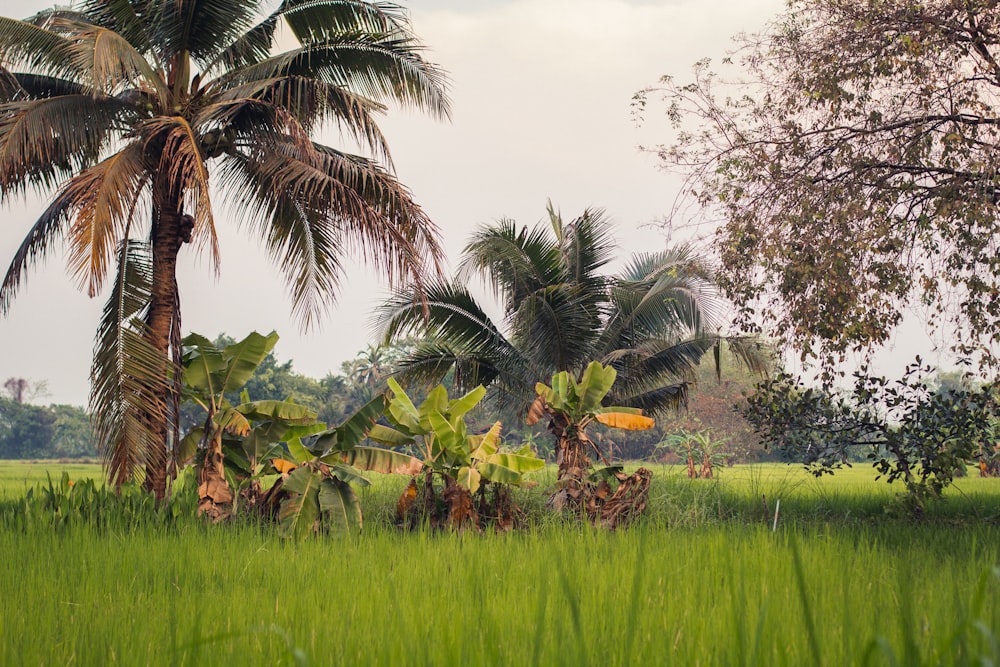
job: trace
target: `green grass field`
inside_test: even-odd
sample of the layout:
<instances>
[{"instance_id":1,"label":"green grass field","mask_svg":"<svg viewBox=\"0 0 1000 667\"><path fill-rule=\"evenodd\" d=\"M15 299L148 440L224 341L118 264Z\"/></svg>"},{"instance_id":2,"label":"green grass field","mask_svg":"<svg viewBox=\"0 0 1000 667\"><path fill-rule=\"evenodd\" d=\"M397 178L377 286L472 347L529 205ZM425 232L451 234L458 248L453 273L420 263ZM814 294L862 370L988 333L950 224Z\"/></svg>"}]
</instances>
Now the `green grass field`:
<instances>
[{"instance_id":1,"label":"green grass field","mask_svg":"<svg viewBox=\"0 0 1000 667\"><path fill-rule=\"evenodd\" d=\"M390 526L391 510L403 480L383 478L361 493L367 523L361 536L321 538L297 544L280 541L271 529L250 525L206 526L189 517L134 526L77 524L55 529L25 523L5 528L0 543L0 665L226 665L230 664L499 665L550 665L717 664L721 665L988 664L1000 660L1000 481L966 477L919 524L886 511L894 493L863 467L819 481L785 465L723 469L719 481L687 480L680 468L657 468L648 515L634 528L612 534L549 517L540 506L538 489L521 497L534 519L528 529L507 535L400 533ZM28 484L47 479L44 467L0 463L0 496L10 506ZM72 469L77 479L100 474L96 467ZM778 531L772 531L774 506L781 499Z\"/></svg>"}]
</instances>

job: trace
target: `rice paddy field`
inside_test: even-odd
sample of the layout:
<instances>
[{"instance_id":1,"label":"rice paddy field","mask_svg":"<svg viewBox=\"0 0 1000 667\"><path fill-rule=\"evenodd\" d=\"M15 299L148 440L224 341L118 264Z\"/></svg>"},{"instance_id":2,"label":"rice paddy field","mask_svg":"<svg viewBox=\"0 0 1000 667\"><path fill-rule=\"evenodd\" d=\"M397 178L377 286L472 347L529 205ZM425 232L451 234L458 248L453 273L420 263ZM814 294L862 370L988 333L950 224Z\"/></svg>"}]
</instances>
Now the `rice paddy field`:
<instances>
[{"instance_id":1,"label":"rice paddy field","mask_svg":"<svg viewBox=\"0 0 1000 667\"><path fill-rule=\"evenodd\" d=\"M367 523L359 536L323 536L303 543L283 542L270 527L247 523L208 527L183 510L118 521L107 517L62 523L22 517L18 511L29 488L34 495L68 469L72 480L100 479L100 468L2 462L0 470L0 664L7 665L460 665L937 665L1000 664L1000 480L965 477L918 521L902 511L894 492L863 465L820 481L783 464L725 468L717 480L687 480L681 468L657 467L647 514L635 527L612 533L551 516L541 504L548 476L519 498L528 515L526 528L506 535L400 532L391 524L393 506L406 480L382 478L360 493Z\"/></svg>"}]
</instances>

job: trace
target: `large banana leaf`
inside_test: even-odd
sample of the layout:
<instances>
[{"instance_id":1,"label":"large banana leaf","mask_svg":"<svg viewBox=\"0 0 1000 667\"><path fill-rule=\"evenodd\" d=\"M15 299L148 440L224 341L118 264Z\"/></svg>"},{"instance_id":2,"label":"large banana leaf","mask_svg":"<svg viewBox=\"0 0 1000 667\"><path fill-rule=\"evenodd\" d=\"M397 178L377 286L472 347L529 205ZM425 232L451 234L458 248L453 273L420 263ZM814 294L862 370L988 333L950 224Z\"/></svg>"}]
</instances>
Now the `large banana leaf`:
<instances>
[{"instance_id":1,"label":"large banana leaf","mask_svg":"<svg viewBox=\"0 0 1000 667\"><path fill-rule=\"evenodd\" d=\"M388 402L385 395L379 395L362 407L344 422L338 426L321 432L314 444L310 448L315 452L322 455L330 451L336 451L343 452L348 451L362 442L376 425L376 420L384 414Z\"/></svg>"},{"instance_id":2,"label":"large banana leaf","mask_svg":"<svg viewBox=\"0 0 1000 667\"><path fill-rule=\"evenodd\" d=\"M186 350L183 360L183 380L187 389L201 396L214 396L222 393L215 384L216 375L225 371L227 364L222 352L206 337L193 333L182 339L182 345Z\"/></svg>"},{"instance_id":3,"label":"large banana leaf","mask_svg":"<svg viewBox=\"0 0 1000 667\"><path fill-rule=\"evenodd\" d=\"M434 410L429 412L427 416L435 437L435 443L442 449L449 452L467 457L469 452L466 436L466 429L464 419L457 422L450 421L438 411Z\"/></svg>"},{"instance_id":4,"label":"large banana leaf","mask_svg":"<svg viewBox=\"0 0 1000 667\"><path fill-rule=\"evenodd\" d=\"M545 462L533 454L513 453L507 453L499 452L492 455L484 461L484 466L496 466L508 469L520 475L529 472L540 470L544 468ZM486 477L492 481L500 481L489 475L484 473Z\"/></svg>"},{"instance_id":5,"label":"large banana leaf","mask_svg":"<svg viewBox=\"0 0 1000 667\"><path fill-rule=\"evenodd\" d=\"M414 475L419 473L423 468L423 463L417 458L401 453L379 448L359 446L345 452L334 452L320 459L325 463L331 464L337 462L342 462L358 469L385 474Z\"/></svg>"},{"instance_id":6,"label":"large banana leaf","mask_svg":"<svg viewBox=\"0 0 1000 667\"><path fill-rule=\"evenodd\" d=\"M458 485L463 487L471 493L475 493L479 488L481 481L482 475L477 468L469 466L463 466L459 468L456 477L456 481Z\"/></svg>"},{"instance_id":7,"label":"large banana leaf","mask_svg":"<svg viewBox=\"0 0 1000 667\"><path fill-rule=\"evenodd\" d=\"M318 506L323 515L328 517L333 530L339 532L360 531L362 527L362 514L358 498L349 484L336 477L327 477L321 481L318 496Z\"/></svg>"},{"instance_id":8,"label":"large banana leaf","mask_svg":"<svg viewBox=\"0 0 1000 667\"><path fill-rule=\"evenodd\" d=\"M610 366L605 367L600 362L592 361L585 370L576 388L576 392L579 402L579 410L584 413L593 413L600 409L602 401L614 384L617 374L616 370Z\"/></svg>"},{"instance_id":9,"label":"large banana leaf","mask_svg":"<svg viewBox=\"0 0 1000 667\"><path fill-rule=\"evenodd\" d=\"M600 412L595 415L595 419L599 422L609 427L627 430L645 430L655 427L655 422L652 418L642 415L640 410L638 413L622 408L608 408L604 411Z\"/></svg>"},{"instance_id":10,"label":"large banana leaf","mask_svg":"<svg viewBox=\"0 0 1000 667\"><path fill-rule=\"evenodd\" d=\"M390 377L387 381L389 387L393 395L388 407L389 413L394 424L405 429L409 434L414 435L420 433L420 413L409 397L395 379Z\"/></svg>"},{"instance_id":11,"label":"large banana leaf","mask_svg":"<svg viewBox=\"0 0 1000 667\"><path fill-rule=\"evenodd\" d=\"M415 441L413 437L391 428L380 424L375 424L368 433L368 439L384 444L391 447L401 447L413 444Z\"/></svg>"},{"instance_id":12,"label":"large banana leaf","mask_svg":"<svg viewBox=\"0 0 1000 667\"><path fill-rule=\"evenodd\" d=\"M474 436L468 436L471 446L471 457L475 459L484 460L498 451L498 444L502 427L501 422L497 421L493 425L486 433Z\"/></svg>"},{"instance_id":13,"label":"large banana leaf","mask_svg":"<svg viewBox=\"0 0 1000 667\"><path fill-rule=\"evenodd\" d=\"M283 502L279 511L279 531L282 536L301 540L312 534L320 513L319 495L320 483L324 478L308 468L302 467L292 471L284 481L283 489L293 495L288 498Z\"/></svg>"},{"instance_id":14,"label":"large banana leaf","mask_svg":"<svg viewBox=\"0 0 1000 667\"><path fill-rule=\"evenodd\" d=\"M273 331L266 336L253 331L243 340L225 347L224 352L228 366L222 389L223 393L234 391L244 386L252 377L257 368L273 349L278 339L278 334Z\"/></svg>"},{"instance_id":15,"label":"large banana leaf","mask_svg":"<svg viewBox=\"0 0 1000 667\"><path fill-rule=\"evenodd\" d=\"M447 413L449 401L446 388L441 383L430 390L418 409L420 420L421 433L430 433L434 428L429 419L430 413L435 412L442 414Z\"/></svg>"},{"instance_id":16,"label":"large banana leaf","mask_svg":"<svg viewBox=\"0 0 1000 667\"><path fill-rule=\"evenodd\" d=\"M278 339L277 333L272 332L266 336L253 332L241 341L227 346L221 351L206 337L193 333L182 340L182 345L189 350L185 355L184 381L189 388L203 394L217 396L240 389L250 380L257 368L272 350Z\"/></svg>"},{"instance_id":17,"label":"large banana leaf","mask_svg":"<svg viewBox=\"0 0 1000 667\"><path fill-rule=\"evenodd\" d=\"M457 418L462 418L482 400L486 393L486 388L481 385L476 387L464 395L447 403L447 415L453 421Z\"/></svg>"},{"instance_id":18,"label":"large banana leaf","mask_svg":"<svg viewBox=\"0 0 1000 667\"><path fill-rule=\"evenodd\" d=\"M316 412L305 406L286 400L263 400L240 404L235 409L249 420L255 421L274 420L288 424L299 422L313 421L317 416Z\"/></svg>"}]
</instances>

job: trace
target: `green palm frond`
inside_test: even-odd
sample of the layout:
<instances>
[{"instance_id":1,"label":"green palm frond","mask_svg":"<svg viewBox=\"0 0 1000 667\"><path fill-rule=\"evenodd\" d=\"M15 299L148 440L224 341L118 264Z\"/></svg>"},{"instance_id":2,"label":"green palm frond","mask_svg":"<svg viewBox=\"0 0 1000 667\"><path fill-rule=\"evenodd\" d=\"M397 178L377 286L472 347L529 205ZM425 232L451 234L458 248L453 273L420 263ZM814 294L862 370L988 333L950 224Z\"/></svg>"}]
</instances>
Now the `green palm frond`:
<instances>
[{"instance_id":1,"label":"green palm frond","mask_svg":"<svg viewBox=\"0 0 1000 667\"><path fill-rule=\"evenodd\" d=\"M233 155L222 164L222 181L230 196L246 206L250 225L265 235L266 242L292 288L293 307L305 327L313 323L316 316L335 299L345 253L356 252L395 285L405 278L419 286L424 283L428 259L434 273L443 256L434 226L412 200L408 191L375 163L312 144L305 152L289 141L249 158Z\"/></svg>"},{"instance_id":2,"label":"green palm frond","mask_svg":"<svg viewBox=\"0 0 1000 667\"><path fill-rule=\"evenodd\" d=\"M4 101L15 101L19 99L36 99L54 97L66 95L82 95L87 93L87 88L79 83L64 79L42 75L21 73L12 73L11 78L13 84L10 89L10 97Z\"/></svg>"},{"instance_id":3,"label":"green palm frond","mask_svg":"<svg viewBox=\"0 0 1000 667\"><path fill-rule=\"evenodd\" d=\"M165 54L187 53L203 69L216 61L228 45L236 41L254 26L259 16L261 3L257 0L200 0L196 2L170 1L149 3L146 8L155 14L155 20L146 19L146 23L150 28L150 39L155 49Z\"/></svg>"},{"instance_id":4,"label":"green palm frond","mask_svg":"<svg viewBox=\"0 0 1000 667\"><path fill-rule=\"evenodd\" d=\"M207 107L199 114L198 125L208 127L228 127L252 141L251 136L269 132L281 134L287 132L289 122L294 121L304 132L309 133L322 123L333 121L342 133L356 140L358 144L369 149L376 158L391 166L387 142L373 115L385 110L384 106L361 97L341 87L304 77L287 76L251 82L225 90L217 96L218 101Z\"/></svg>"},{"instance_id":5,"label":"green palm frond","mask_svg":"<svg viewBox=\"0 0 1000 667\"><path fill-rule=\"evenodd\" d=\"M301 44L321 43L339 34L354 33L410 35L410 25L404 8L397 4L388 2L364 2L360 0L294 0L284 2L279 11Z\"/></svg>"},{"instance_id":6,"label":"green palm frond","mask_svg":"<svg viewBox=\"0 0 1000 667\"><path fill-rule=\"evenodd\" d=\"M339 33L409 34L409 23L404 10L396 4L381 2L367 2L360 0L285 0L271 13L222 48L212 62L204 64L203 70L208 73L231 70L259 63L270 56L277 29L283 23L287 25L300 44L320 43Z\"/></svg>"},{"instance_id":7,"label":"green palm frond","mask_svg":"<svg viewBox=\"0 0 1000 667\"><path fill-rule=\"evenodd\" d=\"M512 312L520 301L538 290L565 281L565 268L558 247L543 225L536 225L533 229L519 228L515 220L501 219L494 224L481 226L474 234L472 240L465 246L457 274L460 280L467 280L477 274L486 279L487 285L493 289L494 296L502 299L507 306L513 306L508 312Z\"/></svg>"},{"instance_id":8,"label":"green palm frond","mask_svg":"<svg viewBox=\"0 0 1000 667\"><path fill-rule=\"evenodd\" d=\"M573 284L558 284L537 291L522 300L508 323L512 342L543 371L543 379L560 370L580 369L593 359L597 351L595 344L602 328L601 293L596 294Z\"/></svg>"},{"instance_id":9,"label":"green palm frond","mask_svg":"<svg viewBox=\"0 0 1000 667\"><path fill-rule=\"evenodd\" d=\"M377 309L376 327L385 338L404 338L416 332L431 331L435 337L447 341L456 347L477 350L487 350L506 347L510 345L488 316L464 287L457 284L439 282L428 285L423 297L411 290L398 291Z\"/></svg>"},{"instance_id":10,"label":"green palm frond","mask_svg":"<svg viewBox=\"0 0 1000 667\"><path fill-rule=\"evenodd\" d=\"M463 286L449 283L438 283L428 286L422 301L413 291L397 292L378 309L375 320L378 331L387 339L404 338L413 333L423 333L426 337L413 353L399 363L399 374L407 380L416 382L439 381L450 370L454 369L456 382L465 389L495 382L520 396L533 390L535 378L545 370L532 367L530 359L508 340Z\"/></svg>"},{"instance_id":11,"label":"green palm frond","mask_svg":"<svg viewBox=\"0 0 1000 667\"><path fill-rule=\"evenodd\" d=\"M219 77L220 86L229 87L263 79L291 76L309 77L348 89L378 103L394 102L428 112L440 118L450 117L450 106L446 94L446 78L443 72L423 59L417 46L409 40L385 39L367 34L348 34L336 36L321 44L304 46L276 55L258 63L234 70Z\"/></svg>"},{"instance_id":12,"label":"green palm frond","mask_svg":"<svg viewBox=\"0 0 1000 667\"><path fill-rule=\"evenodd\" d=\"M481 384L490 384L500 375L488 361L477 355L469 355L442 342L429 341L419 345L407 358L394 374L401 382L427 386L433 386L444 381L448 374L453 371L455 384L460 391L467 391Z\"/></svg>"},{"instance_id":13,"label":"green palm frond","mask_svg":"<svg viewBox=\"0 0 1000 667\"><path fill-rule=\"evenodd\" d=\"M83 4L83 10L76 19L80 21L89 21L96 25L115 32L127 41L139 53L156 56L147 26L148 14L152 10L151 3L131 0L86 0ZM157 62L157 69L163 69L163 63Z\"/></svg>"},{"instance_id":14,"label":"green palm frond","mask_svg":"<svg viewBox=\"0 0 1000 667\"><path fill-rule=\"evenodd\" d=\"M687 248L682 246L661 252L636 255L610 289L610 311L599 347L606 353L615 349L631 347L648 338L682 339L700 332L715 332L721 327L722 300L702 261Z\"/></svg>"},{"instance_id":15,"label":"green palm frond","mask_svg":"<svg viewBox=\"0 0 1000 667\"><path fill-rule=\"evenodd\" d=\"M752 373L763 376L771 372L775 367L774 351L762 343L758 338L746 336L732 336L724 339L727 347L737 362L742 364Z\"/></svg>"},{"instance_id":16,"label":"green palm frond","mask_svg":"<svg viewBox=\"0 0 1000 667\"><path fill-rule=\"evenodd\" d=\"M24 68L35 73L44 74L59 78L74 80L79 72L73 64L73 42L60 34L34 23L0 16L0 61L9 69L15 70Z\"/></svg>"},{"instance_id":17,"label":"green palm frond","mask_svg":"<svg viewBox=\"0 0 1000 667\"><path fill-rule=\"evenodd\" d=\"M686 381L675 381L666 384L654 385L644 391L628 395L623 393L616 393L608 396L608 402L626 407L637 408L647 415L664 415L681 410L686 408L689 394L690 383Z\"/></svg>"},{"instance_id":18,"label":"green palm frond","mask_svg":"<svg viewBox=\"0 0 1000 667\"><path fill-rule=\"evenodd\" d=\"M612 237L613 225L602 209L586 209L582 215L575 219L563 231L563 246L570 281L585 288L593 287L597 290L602 290L605 278L598 272L615 257L616 246Z\"/></svg>"}]
</instances>

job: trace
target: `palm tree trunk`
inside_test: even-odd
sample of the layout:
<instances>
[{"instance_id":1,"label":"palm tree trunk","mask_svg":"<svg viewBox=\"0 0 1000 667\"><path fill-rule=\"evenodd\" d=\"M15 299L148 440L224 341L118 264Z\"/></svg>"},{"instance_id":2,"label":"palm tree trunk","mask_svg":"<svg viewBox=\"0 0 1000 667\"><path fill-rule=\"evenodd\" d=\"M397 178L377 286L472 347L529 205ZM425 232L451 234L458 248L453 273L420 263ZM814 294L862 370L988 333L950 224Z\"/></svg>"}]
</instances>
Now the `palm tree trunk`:
<instances>
[{"instance_id":1,"label":"palm tree trunk","mask_svg":"<svg viewBox=\"0 0 1000 667\"><path fill-rule=\"evenodd\" d=\"M154 181L152 239L152 286L150 306L146 318L148 340L155 350L160 353L163 374L153 382L146 383L147 395L142 403L149 407L146 415L151 439L148 449L145 485L160 503L166 498L168 470L171 449L176 439L176 394L174 380L177 376L175 355L179 352L172 343L179 328L179 295L176 280L177 257L184 238L181 209L183 202L182 194L170 181L169 176L161 172Z\"/></svg>"}]
</instances>

